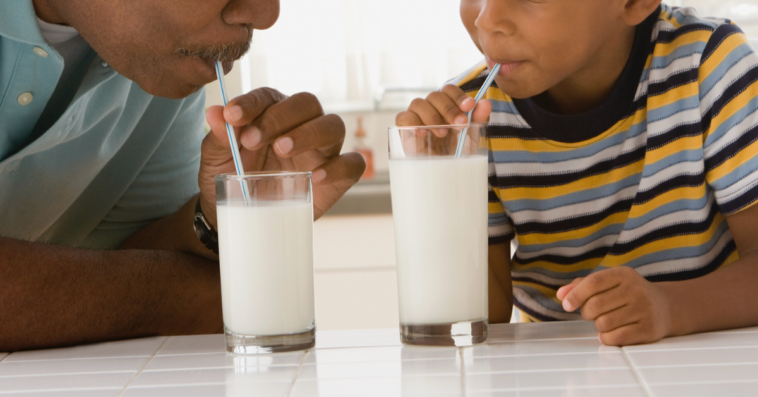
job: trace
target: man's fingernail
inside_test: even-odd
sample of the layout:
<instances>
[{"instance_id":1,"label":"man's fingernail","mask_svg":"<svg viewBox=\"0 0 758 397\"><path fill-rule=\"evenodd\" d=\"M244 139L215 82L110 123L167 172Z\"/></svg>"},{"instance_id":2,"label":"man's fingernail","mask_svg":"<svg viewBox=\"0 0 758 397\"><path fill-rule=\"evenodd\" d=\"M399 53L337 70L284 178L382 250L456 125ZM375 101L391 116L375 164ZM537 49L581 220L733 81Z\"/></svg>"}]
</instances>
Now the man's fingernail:
<instances>
[{"instance_id":1,"label":"man's fingernail","mask_svg":"<svg viewBox=\"0 0 758 397\"><path fill-rule=\"evenodd\" d=\"M261 139L261 131L254 127L251 130L242 136L241 141L242 145L246 148L250 149L256 147L260 143Z\"/></svg>"},{"instance_id":2,"label":"man's fingernail","mask_svg":"<svg viewBox=\"0 0 758 397\"><path fill-rule=\"evenodd\" d=\"M312 173L312 180L314 183L318 183L326 178L326 173L327 172L322 169L316 171Z\"/></svg>"},{"instance_id":3,"label":"man's fingernail","mask_svg":"<svg viewBox=\"0 0 758 397\"><path fill-rule=\"evenodd\" d=\"M242 111L241 107L235 105L225 109L224 112L225 118L228 122L232 123L237 121L241 119L243 115L243 111Z\"/></svg>"},{"instance_id":4,"label":"man's fingernail","mask_svg":"<svg viewBox=\"0 0 758 397\"><path fill-rule=\"evenodd\" d=\"M467 118L463 116L457 116L454 121L456 125L457 124L461 125L463 124L467 124Z\"/></svg>"},{"instance_id":5,"label":"man's fingernail","mask_svg":"<svg viewBox=\"0 0 758 397\"><path fill-rule=\"evenodd\" d=\"M562 305L565 311L568 312L573 312L573 308L571 304L568 300L564 299L562 303Z\"/></svg>"},{"instance_id":6,"label":"man's fingernail","mask_svg":"<svg viewBox=\"0 0 758 397\"><path fill-rule=\"evenodd\" d=\"M276 145L279 150L281 154L285 154L289 153L292 149L294 145L293 141L291 138L287 137L285 138L279 139L276 143Z\"/></svg>"}]
</instances>

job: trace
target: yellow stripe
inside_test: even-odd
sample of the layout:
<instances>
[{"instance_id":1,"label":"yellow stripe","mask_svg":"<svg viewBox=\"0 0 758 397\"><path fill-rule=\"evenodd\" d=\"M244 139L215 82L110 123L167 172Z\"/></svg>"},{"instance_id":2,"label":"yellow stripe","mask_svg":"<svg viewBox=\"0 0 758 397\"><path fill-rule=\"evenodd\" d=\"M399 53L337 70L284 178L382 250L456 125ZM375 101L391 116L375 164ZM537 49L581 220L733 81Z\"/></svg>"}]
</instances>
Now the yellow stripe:
<instances>
[{"instance_id":1,"label":"yellow stripe","mask_svg":"<svg viewBox=\"0 0 758 397\"><path fill-rule=\"evenodd\" d=\"M747 87L738 95L729 101L727 105L723 107L719 114L713 118L706 135L709 136L715 132L722 124L736 113L742 109L753 99L758 95L758 80Z\"/></svg>"},{"instance_id":2,"label":"yellow stripe","mask_svg":"<svg viewBox=\"0 0 758 397\"><path fill-rule=\"evenodd\" d=\"M592 258L569 265L565 265L544 261L537 261L527 264L517 264L514 260L512 263L512 267L515 272L531 270L537 268L547 270L554 273L569 273L584 270L593 270L600 264L603 258ZM521 241L520 236L518 241Z\"/></svg>"},{"instance_id":3,"label":"yellow stripe","mask_svg":"<svg viewBox=\"0 0 758 397\"><path fill-rule=\"evenodd\" d=\"M652 96L648 98L648 112L665 106L676 102L683 99L699 95L699 86L695 81L670 90L660 95Z\"/></svg>"},{"instance_id":4,"label":"yellow stripe","mask_svg":"<svg viewBox=\"0 0 758 397\"><path fill-rule=\"evenodd\" d=\"M498 202L499 203L488 203L488 213L491 214L500 214L504 212L504 209L502 203Z\"/></svg>"},{"instance_id":5,"label":"yellow stripe","mask_svg":"<svg viewBox=\"0 0 758 397\"><path fill-rule=\"evenodd\" d=\"M699 67L699 77L698 82L701 84L721 63L734 49L748 42L745 34L732 34L725 39L715 50L705 62Z\"/></svg>"},{"instance_id":6,"label":"yellow stripe","mask_svg":"<svg viewBox=\"0 0 758 397\"><path fill-rule=\"evenodd\" d=\"M604 228L614 224L624 224L628 216L628 212L620 212L609 216L596 224L574 230L558 233L545 234L541 233L532 233L519 236L519 242L525 245L540 244L548 244L556 242L577 239L586 237Z\"/></svg>"},{"instance_id":7,"label":"yellow stripe","mask_svg":"<svg viewBox=\"0 0 758 397\"><path fill-rule=\"evenodd\" d=\"M703 148L703 137L699 136L689 136L683 137L653 150L649 150L646 154L646 164L651 165L678 152L690 150L697 150Z\"/></svg>"},{"instance_id":8,"label":"yellow stripe","mask_svg":"<svg viewBox=\"0 0 758 397\"><path fill-rule=\"evenodd\" d=\"M667 238L651 242L622 255L609 255L603 260L602 265L608 267L613 267L620 266L631 261L647 254L673 249L699 246L708 241L715 233L721 223L725 221L723 216L718 212L708 230L702 233L677 236Z\"/></svg>"},{"instance_id":9,"label":"yellow stripe","mask_svg":"<svg viewBox=\"0 0 758 397\"><path fill-rule=\"evenodd\" d=\"M521 187L505 189L500 189L500 197L507 201L527 199L542 200L554 198L562 196L580 191L598 188L606 185L613 184L630 176L641 172L644 165L644 160L640 160L636 162L620 168L613 169L608 172L583 178L574 182L558 186L540 188L536 187Z\"/></svg>"},{"instance_id":10,"label":"yellow stripe","mask_svg":"<svg viewBox=\"0 0 758 397\"><path fill-rule=\"evenodd\" d=\"M678 37L673 41L669 43L656 43L654 51L654 57L663 57L668 55L678 48L687 45L698 42L702 42L707 43L713 32L709 30L697 30L685 34Z\"/></svg>"},{"instance_id":11,"label":"yellow stripe","mask_svg":"<svg viewBox=\"0 0 758 397\"><path fill-rule=\"evenodd\" d=\"M629 215L629 219L638 218L664 205L677 200L697 200L702 198L705 194L705 185L690 187L682 187L674 189L657 196L653 199L643 204L637 204L633 206Z\"/></svg>"},{"instance_id":12,"label":"yellow stripe","mask_svg":"<svg viewBox=\"0 0 758 397\"><path fill-rule=\"evenodd\" d=\"M753 159L758 153L758 141L751 144L747 147L739 151L737 154L730 158L720 165L712 170L706 173L706 180L711 184L713 184L739 167Z\"/></svg>"},{"instance_id":13,"label":"yellow stripe","mask_svg":"<svg viewBox=\"0 0 758 397\"><path fill-rule=\"evenodd\" d=\"M730 265L739 259L740 259L739 251L735 250L724 262L719 268L720 269Z\"/></svg>"},{"instance_id":14,"label":"yellow stripe","mask_svg":"<svg viewBox=\"0 0 758 397\"><path fill-rule=\"evenodd\" d=\"M481 74L487 67L486 62L483 62L482 64L476 67L459 82L458 81L457 85L460 86L469 82Z\"/></svg>"}]
</instances>

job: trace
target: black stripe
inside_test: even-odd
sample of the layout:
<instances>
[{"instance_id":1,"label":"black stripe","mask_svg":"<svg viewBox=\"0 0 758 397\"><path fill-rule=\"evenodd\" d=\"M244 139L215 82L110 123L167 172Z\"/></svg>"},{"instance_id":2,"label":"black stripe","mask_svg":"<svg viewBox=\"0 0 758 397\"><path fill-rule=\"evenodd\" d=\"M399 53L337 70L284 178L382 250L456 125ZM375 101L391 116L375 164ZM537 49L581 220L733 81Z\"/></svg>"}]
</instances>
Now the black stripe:
<instances>
[{"instance_id":1,"label":"black stripe","mask_svg":"<svg viewBox=\"0 0 758 397\"><path fill-rule=\"evenodd\" d=\"M698 80L698 69L696 68L685 70L670 76L664 81L649 84L648 89L647 96L652 97L663 94L671 90L690 83L697 82Z\"/></svg>"},{"instance_id":2,"label":"black stripe","mask_svg":"<svg viewBox=\"0 0 758 397\"><path fill-rule=\"evenodd\" d=\"M602 246L577 256L567 257L569 256L551 255L542 255L526 259L519 257L518 252L513 259L513 263L519 265L526 265L540 261L544 261L553 264L567 266L573 265L589 259L604 258L608 253L611 247Z\"/></svg>"},{"instance_id":3,"label":"black stripe","mask_svg":"<svg viewBox=\"0 0 758 397\"><path fill-rule=\"evenodd\" d=\"M497 203L501 202L499 198L497 196L494 191L488 191L488 202L491 203Z\"/></svg>"},{"instance_id":4,"label":"black stripe","mask_svg":"<svg viewBox=\"0 0 758 397\"><path fill-rule=\"evenodd\" d=\"M696 31L706 31L711 32L714 30L711 26L703 24L699 24L690 24L682 26L673 31L659 31L656 41L658 43L670 43L682 36L691 32Z\"/></svg>"},{"instance_id":5,"label":"black stripe","mask_svg":"<svg viewBox=\"0 0 758 397\"><path fill-rule=\"evenodd\" d=\"M490 236L488 239L488 245L495 245L504 243L508 243L515 238L515 234L512 232L508 234L501 236Z\"/></svg>"},{"instance_id":6,"label":"black stripe","mask_svg":"<svg viewBox=\"0 0 758 397\"><path fill-rule=\"evenodd\" d=\"M638 192L635 198L635 204L639 205L647 202L662 194L680 187L695 187L705 185L705 177L703 173L692 175L681 175L668 180L664 181L652 189L642 192Z\"/></svg>"},{"instance_id":7,"label":"black stripe","mask_svg":"<svg viewBox=\"0 0 758 397\"><path fill-rule=\"evenodd\" d=\"M724 215L728 215L740 210L754 203L758 198L758 184L749 190L738 197L720 205L721 210Z\"/></svg>"},{"instance_id":8,"label":"black stripe","mask_svg":"<svg viewBox=\"0 0 758 397\"><path fill-rule=\"evenodd\" d=\"M561 287L566 284L555 284L547 283L541 280L538 280L528 276L518 276L512 275L512 281L526 282L539 285L548 288L556 290ZM591 270L586 273L590 274Z\"/></svg>"},{"instance_id":9,"label":"black stripe","mask_svg":"<svg viewBox=\"0 0 758 397\"><path fill-rule=\"evenodd\" d=\"M511 126L495 125L490 124L487 128L487 134L488 138L513 138L523 140L543 140L544 138L537 136L531 128L519 128Z\"/></svg>"},{"instance_id":10,"label":"black stripe","mask_svg":"<svg viewBox=\"0 0 758 397\"><path fill-rule=\"evenodd\" d=\"M706 219L699 222L689 222L672 225L665 227L646 233L639 238L623 244L616 243L609 252L609 255L622 255L627 253L644 245L651 243L655 241L677 236L700 234L705 233L713 224L715 218L720 212L717 206L713 204Z\"/></svg>"},{"instance_id":11,"label":"black stripe","mask_svg":"<svg viewBox=\"0 0 758 397\"><path fill-rule=\"evenodd\" d=\"M730 24L723 24L718 26L717 26L713 33L710 37L708 42L705 47L702 55L700 65L706 62L709 58L716 50L727 37L737 33L742 33L741 29L738 26Z\"/></svg>"},{"instance_id":12,"label":"black stripe","mask_svg":"<svg viewBox=\"0 0 758 397\"><path fill-rule=\"evenodd\" d=\"M543 315L534 311L520 303L517 299L514 299L514 304L519 310L524 312L539 321L545 322L554 321L560 321L560 320Z\"/></svg>"},{"instance_id":13,"label":"black stripe","mask_svg":"<svg viewBox=\"0 0 758 397\"><path fill-rule=\"evenodd\" d=\"M532 222L516 225L515 228L518 234L523 235L534 233L539 233L550 234L557 233L584 228L597 224L616 213L629 211L634 200L632 199L618 201L611 206L599 212L583 216L573 217L559 221L549 222Z\"/></svg>"},{"instance_id":14,"label":"black stripe","mask_svg":"<svg viewBox=\"0 0 758 397\"><path fill-rule=\"evenodd\" d=\"M657 149L677 140L684 137L700 136L704 130L700 123L695 122L695 123L678 126L667 132L653 137L648 137L647 144L648 152Z\"/></svg>"},{"instance_id":15,"label":"black stripe","mask_svg":"<svg viewBox=\"0 0 758 397\"><path fill-rule=\"evenodd\" d=\"M697 278L704 276L718 269L736 249L736 244L732 239L724 248L717 257L705 266L697 269L654 275L644 277L649 281L653 282L674 281L679 281Z\"/></svg>"},{"instance_id":16,"label":"black stripe","mask_svg":"<svg viewBox=\"0 0 758 397\"><path fill-rule=\"evenodd\" d=\"M705 160L705 167L706 171L712 170L722 164L727 160L735 156L745 148L757 140L758 140L758 125L747 131L736 140L731 143L709 158Z\"/></svg>"},{"instance_id":17,"label":"black stripe","mask_svg":"<svg viewBox=\"0 0 758 397\"><path fill-rule=\"evenodd\" d=\"M704 123L707 121L707 126L704 130L710 127L711 120L719 114L723 108L731 102L736 96L740 94L753 83L758 80L758 66L753 66L753 68L751 69L728 87L713 104L703 117Z\"/></svg>"},{"instance_id":18,"label":"black stripe","mask_svg":"<svg viewBox=\"0 0 758 397\"><path fill-rule=\"evenodd\" d=\"M465 92L477 92L483 85L486 80L487 75L482 75L475 78L459 86Z\"/></svg>"},{"instance_id":19,"label":"black stripe","mask_svg":"<svg viewBox=\"0 0 758 397\"><path fill-rule=\"evenodd\" d=\"M611 159L599 162L584 170L569 173L542 175L510 176L497 177L497 186L501 188L530 187L549 187L566 185L582 179L597 175L605 174L617 169L624 167L644 159L646 148L643 146L631 152L626 153Z\"/></svg>"}]
</instances>

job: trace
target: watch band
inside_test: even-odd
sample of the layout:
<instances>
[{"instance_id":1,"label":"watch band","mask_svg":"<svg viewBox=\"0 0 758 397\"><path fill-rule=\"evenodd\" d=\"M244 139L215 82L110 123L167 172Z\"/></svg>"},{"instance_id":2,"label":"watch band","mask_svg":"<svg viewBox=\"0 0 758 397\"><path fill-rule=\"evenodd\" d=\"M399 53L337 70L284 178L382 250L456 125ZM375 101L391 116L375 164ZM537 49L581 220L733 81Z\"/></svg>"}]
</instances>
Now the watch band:
<instances>
[{"instance_id":1,"label":"watch band","mask_svg":"<svg viewBox=\"0 0 758 397\"><path fill-rule=\"evenodd\" d=\"M195 210L194 221L193 225L196 235L202 244L217 255L219 254L218 243L218 234L208 223L203 214L200 199L198 198Z\"/></svg>"}]
</instances>

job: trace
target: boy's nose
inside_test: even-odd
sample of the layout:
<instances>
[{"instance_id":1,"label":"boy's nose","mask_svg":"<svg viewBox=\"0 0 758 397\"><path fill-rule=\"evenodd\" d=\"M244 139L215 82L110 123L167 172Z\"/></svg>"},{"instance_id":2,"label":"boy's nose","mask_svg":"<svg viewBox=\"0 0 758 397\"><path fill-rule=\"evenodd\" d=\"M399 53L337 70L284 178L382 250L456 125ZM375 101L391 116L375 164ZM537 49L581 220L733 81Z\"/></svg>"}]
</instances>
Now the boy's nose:
<instances>
[{"instance_id":1,"label":"boy's nose","mask_svg":"<svg viewBox=\"0 0 758 397\"><path fill-rule=\"evenodd\" d=\"M505 3L509 1L484 1L478 16L475 21L475 25L484 32L490 34L494 34L499 33L509 35L515 31L515 27L509 17L510 11Z\"/></svg>"},{"instance_id":2,"label":"boy's nose","mask_svg":"<svg viewBox=\"0 0 758 397\"><path fill-rule=\"evenodd\" d=\"M222 15L224 22L230 25L250 25L253 29L262 30L270 28L278 19L280 9L279 0L231 0L223 11Z\"/></svg>"}]
</instances>

